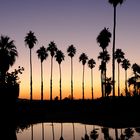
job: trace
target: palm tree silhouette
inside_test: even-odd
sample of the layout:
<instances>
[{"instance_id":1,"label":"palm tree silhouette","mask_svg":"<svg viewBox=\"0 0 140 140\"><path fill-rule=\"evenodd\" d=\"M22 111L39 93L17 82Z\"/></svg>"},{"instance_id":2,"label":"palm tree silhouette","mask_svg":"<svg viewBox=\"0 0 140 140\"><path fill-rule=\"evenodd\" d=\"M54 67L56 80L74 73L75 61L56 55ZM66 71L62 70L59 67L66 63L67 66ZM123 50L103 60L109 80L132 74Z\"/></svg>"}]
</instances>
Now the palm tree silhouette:
<instances>
[{"instance_id":1,"label":"palm tree silhouette","mask_svg":"<svg viewBox=\"0 0 140 140\"><path fill-rule=\"evenodd\" d=\"M39 48L36 53L37 53L39 60L40 58L41 64L41 100L43 100L43 62L48 56L47 49L43 46Z\"/></svg>"},{"instance_id":2,"label":"palm tree silhouette","mask_svg":"<svg viewBox=\"0 0 140 140\"><path fill-rule=\"evenodd\" d=\"M102 97L106 96L105 95L105 91L107 91L105 89L106 85L105 87L106 83L106 63L108 63L110 59L110 56L107 50L104 51L99 53L98 59L101 59L101 66L100 64L99 70L101 70L101 81L102 93Z\"/></svg>"},{"instance_id":3,"label":"palm tree silhouette","mask_svg":"<svg viewBox=\"0 0 140 140\"><path fill-rule=\"evenodd\" d=\"M139 72L140 68L140 66L138 64L134 63L132 66L133 74L134 72L134 77L132 77L133 79L131 80L129 79L130 84L132 80L133 80L134 88L135 92L134 90L134 94L137 94L137 85L136 87L137 83L137 80L140 76Z\"/></svg>"},{"instance_id":4,"label":"palm tree silhouette","mask_svg":"<svg viewBox=\"0 0 140 140\"><path fill-rule=\"evenodd\" d=\"M103 52L105 51L110 42L111 34L109 30L107 29L109 28L105 28L98 34L100 35L98 35L96 40L98 41L96 42L100 44L98 45L102 48Z\"/></svg>"},{"instance_id":5,"label":"palm tree silhouette","mask_svg":"<svg viewBox=\"0 0 140 140\"><path fill-rule=\"evenodd\" d=\"M112 71L113 85L113 96L115 96L115 46L116 32L116 9L118 4L122 5L121 4L125 1L123 0L108 0L108 1L112 6L113 4L114 12L114 19L113 34L113 41L112 56Z\"/></svg>"},{"instance_id":6,"label":"palm tree silhouette","mask_svg":"<svg viewBox=\"0 0 140 140\"><path fill-rule=\"evenodd\" d=\"M127 70L130 66L131 65L128 59L124 59L122 62L122 68L124 68L125 72L125 92L127 96Z\"/></svg>"},{"instance_id":7,"label":"palm tree silhouette","mask_svg":"<svg viewBox=\"0 0 140 140\"><path fill-rule=\"evenodd\" d=\"M76 48L72 45L70 45L67 50L68 56L70 56L71 60L71 99L73 99L73 58L76 53Z\"/></svg>"},{"instance_id":8,"label":"palm tree silhouette","mask_svg":"<svg viewBox=\"0 0 140 140\"><path fill-rule=\"evenodd\" d=\"M88 59L88 65L91 70L91 87L92 99L93 101L93 68L95 67L96 63L94 59L90 59L89 61Z\"/></svg>"},{"instance_id":9,"label":"palm tree silhouette","mask_svg":"<svg viewBox=\"0 0 140 140\"><path fill-rule=\"evenodd\" d=\"M37 42L37 39L35 35L34 36L34 32L30 31L29 30L29 34L28 32L26 36L25 37L25 41L24 39L26 46L27 44L30 50L30 100L32 100L32 51L31 51L34 46Z\"/></svg>"},{"instance_id":10,"label":"palm tree silhouette","mask_svg":"<svg viewBox=\"0 0 140 140\"><path fill-rule=\"evenodd\" d=\"M52 81L53 67L53 58L57 50L57 48L56 44L52 41L53 42L50 42L48 47L47 50L48 51L50 52L51 58L51 71L50 84L50 100L52 100Z\"/></svg>"},{"instance_id":11,"label":"palm tree silhouette","mask_svg":"<svg viewBox=\"0 0 140 140\"><path fill-rule=\"evenodd\" d=\"M9 70L10 66L13 66L14 62L15 64L16 58L18 55L17 49L14 43L14 40L10 40L10 37L1 35L0 40L0 78L2 83L3 83L4 85L5 81L6 72Z\"/></svg>"},{"instance_id":12,"label":"palm tree silhouette","mask_svg":"<svg viewBox=\"0 0 140 140\"><path fill-rule=\"evenodd\" d=\"M83 91L82 89L82 95L83 95L82 99L84 100L84 77L85 65L88 59L88 56L84 53L82 53L79 58L79 62L82 62L83 68L83 74L82 87Z\"/></svg>"},{"instance_id":13,"label":"palm tree silhouette","mask_svg":"<svg viewBox=\"0 0 140 140\"><path fill-rule=\"evenodd\" d=\"M123 51L120 49L116 49L115 54L114 55L116 56L114 56L117 61L118 65L118 96L120 96L120 67L119 69L120 64L124 58L124 54L125 55Z\"/></svg>"},{"instance_id":14,"label":"palm tree silhouette","mask_svg":"<svg viewBox=\"0 0 140 140\"><path fill-rule=\"evenodd\" d=\"M58 62L59 66L60 76L60 100L62 100L62 95L61 82L61 63L64 59L65 56L64 55L62 51L60 50L59 49L56 53L55 57L57 62Z\"/></svg>"}]
</instances>

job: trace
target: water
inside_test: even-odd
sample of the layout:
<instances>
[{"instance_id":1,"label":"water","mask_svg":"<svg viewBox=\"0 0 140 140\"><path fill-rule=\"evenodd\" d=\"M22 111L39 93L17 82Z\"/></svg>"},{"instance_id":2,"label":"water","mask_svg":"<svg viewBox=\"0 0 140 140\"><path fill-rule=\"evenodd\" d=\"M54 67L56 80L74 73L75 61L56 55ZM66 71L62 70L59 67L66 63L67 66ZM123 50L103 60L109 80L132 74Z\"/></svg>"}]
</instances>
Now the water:
<instances>
[{"instance_id":1,"label":"water","mask_svg":"<svg viewBox=\"0 0 140 140\"><path fill-rule=\"evenodd\" d=\"M102 127L104 126L93 125L78 123L59 123L49 122L45 122L43 123L39 123L30 125L26 128L22 129L18 128L20 129L16 132L17 140L60 140L61 135L62 136L64 140L86 140L84 135L88 135L89 139L90 140L132 140L139 140L140 138L140 127L134 128L112 128Z\"/></svg>"}]
</instances>

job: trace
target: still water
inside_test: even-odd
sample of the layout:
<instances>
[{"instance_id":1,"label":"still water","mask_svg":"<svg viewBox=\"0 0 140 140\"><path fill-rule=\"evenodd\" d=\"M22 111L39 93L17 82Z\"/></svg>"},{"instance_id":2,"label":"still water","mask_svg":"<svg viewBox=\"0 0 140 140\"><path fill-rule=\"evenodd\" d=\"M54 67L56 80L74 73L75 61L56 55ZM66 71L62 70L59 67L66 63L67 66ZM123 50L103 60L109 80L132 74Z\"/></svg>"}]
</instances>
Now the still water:
<instances>
[{"instance_id":1,"label":"still water","mask_svg":"<svg viewBox=\"0 0 140 140\"><path fill-rule=\"evenodd\" d=\"M139 140L140 138L140 127L134 128L111 128L104 127L102 126L85 124L77 123L55 123L49 122L51 123L45 122L47 123L41 123L30 125L27 127L23 129L21 129L19 128L16 133L17 137L17 140Z\"/></svg>"}]
</instances>

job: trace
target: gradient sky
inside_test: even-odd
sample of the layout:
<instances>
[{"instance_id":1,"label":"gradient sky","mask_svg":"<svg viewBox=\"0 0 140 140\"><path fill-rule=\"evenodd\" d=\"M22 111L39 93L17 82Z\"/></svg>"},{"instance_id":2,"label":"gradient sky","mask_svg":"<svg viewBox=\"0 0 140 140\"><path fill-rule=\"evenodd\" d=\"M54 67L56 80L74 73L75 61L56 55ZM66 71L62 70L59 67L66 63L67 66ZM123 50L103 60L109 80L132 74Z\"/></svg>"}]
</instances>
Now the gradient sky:
<instances>
[{"instance_id":1,"label":"gradient sky","mask_svg":"<svg viewBox=\"0 0 140 140\"><path fill-rule=\"evenodd\" d=\"M66 51L69 45L73 44L77 50L76 56L74 58L74 98L82 98L82 65L79 61L79 55L83 52L87 54L89 58L94 58L97 64L94 70L94 93L95 97L101 97L100 80L100 72L98 71L100 62L97 58L99 53L101 50L96 41L96 39L100 31L105 27L109 28L109 30L112 34L113 26L113 8L109 3L108 5L108 0L0 0L0 33L3 35L8 35L11 39L15 41L19 55L13 67L8 71L11 71L19 66L23 66L25 70L22 75L19 75L21 83L20 84L20 98L29 98L30 96L29 54L29 50L26 45L25 47L24 38L29 30L32 30L35 34L38 40L37 44L32 51L33 67L33 98L35 99L40 98L40 62L37 57L36 50L40 48L43 44L47 48L50 41L54 41L59 49L63 51L65 55L65 60L62 64L62 93L63 98L70 96L70 59L67 55ZM126 0L122 6L118 5L117 10L117 18L116 41L116 48L121 48L125 53L125 57L130 60L131 64L135 63L139 64L140 54L138 49L140 44L140 0ZM50 55L44 63L44 95L45 99L49 99L50 75ZM59 96L59 68L57 62L54 61L53 82L53 97ZM86 65L85 80L85 98L91 98L90 77L90 70ZM121 93L124 89L124 70L121 69ZM112 62L111 59L107 66L107 76L110 77L112 72L111 67ZM112 50L112 37L111 42L108 48L110 55ZM132 76L132 70L128 70L128 77ZM117 71L116 76L117 78ZM117 82L116 87L117 89Z\"/></svg>"}]
</instances>

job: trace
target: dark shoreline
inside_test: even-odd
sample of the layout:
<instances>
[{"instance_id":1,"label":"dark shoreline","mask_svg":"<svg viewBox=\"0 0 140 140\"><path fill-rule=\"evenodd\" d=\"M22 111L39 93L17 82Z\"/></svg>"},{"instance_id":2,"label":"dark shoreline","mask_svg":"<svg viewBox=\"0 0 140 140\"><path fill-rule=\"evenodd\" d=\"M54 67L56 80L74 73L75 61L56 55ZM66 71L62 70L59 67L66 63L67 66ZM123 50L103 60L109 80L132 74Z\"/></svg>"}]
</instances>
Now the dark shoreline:
<instances>
[{"instance_id":1,"label":"dark shoreline","mask_svg":"<svg viewBox=\"0 0 140 140\"><path fill-rule=\"evenodd\" d=\"M27 100L20 100L20 98L17 102L17 107L16 118L18 123L27 123L27 124L43 122L75 122L88 124L92 124L110 127L115 127L119 128L128 127L139 127L140 125L140 117L139 113L140 109L140 96L135 96L137 97L118 97L112 98L112 97L96 99L97 100L72 100L52 101L44 100L46 101L35 100L31 101Z\"/></svg>"}]
</instances>

